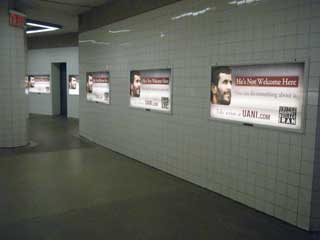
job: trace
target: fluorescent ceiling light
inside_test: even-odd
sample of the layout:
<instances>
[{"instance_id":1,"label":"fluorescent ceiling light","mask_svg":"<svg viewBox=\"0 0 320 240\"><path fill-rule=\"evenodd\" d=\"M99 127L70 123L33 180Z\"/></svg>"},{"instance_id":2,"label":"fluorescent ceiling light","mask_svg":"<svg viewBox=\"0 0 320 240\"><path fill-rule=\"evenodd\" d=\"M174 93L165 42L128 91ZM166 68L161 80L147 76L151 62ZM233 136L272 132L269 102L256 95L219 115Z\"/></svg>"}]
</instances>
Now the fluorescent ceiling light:
<instances>
[{"instance_id":1,"label":"fluorescent ceiling light","mask_svg":"<svg viewBox=\"0 0 320 240\"><path fill-rule=\"evenodd\" d=\"M124 29L122 30L109 30L108 32L113 34L118 33L132 32L131 31L130 29Z\"/></svg>"},{"instance_id":2,"label":"fluorescent ceiling light","mask_svg":"<svg viewBox=\"0 0 320 240\"><path fill-rule=\"evenodd\" d=\"M111 43L107 42L100 42L93 40L79 40L79 43L90 43L95 44L108 45Z\"/></svg>"},{"instance_id":3,"label":"fluorescent ceiling light","mask_svg":"<svg viewBox=\"0 0 320 240\"><path fill-rule=\"evenodd\" d=\"M29 26L37 28L35 29L26 30L27 35L28 34L37 33L46 32L55 31L61 29L61 26L57 25L44 23L42 22L38 22L31 20L27 20L26 25Z\"/></svg>"},{"instance_id":4,"label":"fluorescent ceiling light","mask_svg":"<svg viewBox=\"0 0 320 240\"><path fill-rule=\"evenodd\" d=\"M181 15L170 18L173 20L177 20L185 17L191 16L193 17L204 14L209 11L213 9L209 7L206 8L198 11L193 12L189 12L181 14Z\"/></svg>"},{"instance_id":5,"label":"fluorescent ceiling light","mask_svg":"<svg viewBox=\"0 0 320 240\"><path fill-rule=\"evenodd\" d=\"M235 5L239 6L245 4L250 4L252 3L262 1L260 0L232 0L234 1L230 1L229 4L231 5Z\"/></svg>"},{"instance_id":6,"label":"fluorescent ceiling light","mask_svg":"<svg viewBox=\"0 0 320 240\"><path fill-rule=\"evenodd\" d=\"M51 27L53 28L48 28L36 30L28 30L27 29L26 34L38 33L45 32L55 31L59 29L60 28Z\"/></svg>"},{"instance_id":7,"label":"fluorescent ceiling light","mask_svg":"<svg viewBox=\"0 0 320 240\"><path fill-rule=\"evenodd\" d=\"M35 27L39 27L43 29L31 30L27 30L26 32L27 34L36 33L44 32L55 31L59 29L60 28L50 26L42 25L43 24L28 23L27 21L26 25Z\"/></svg>"}]
</instances>

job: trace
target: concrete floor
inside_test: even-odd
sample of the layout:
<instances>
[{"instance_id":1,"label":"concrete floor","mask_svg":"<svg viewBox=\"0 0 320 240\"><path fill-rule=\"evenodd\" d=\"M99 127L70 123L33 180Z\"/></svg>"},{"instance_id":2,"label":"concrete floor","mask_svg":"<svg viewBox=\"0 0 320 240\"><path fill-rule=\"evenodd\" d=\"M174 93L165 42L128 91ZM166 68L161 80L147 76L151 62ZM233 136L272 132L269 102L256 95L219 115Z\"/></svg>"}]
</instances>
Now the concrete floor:
<instances>
[{"instance_id":1,"label":"concrete floor","mask_svg":"<svg viewBox=\"0 0 320 240\"><path fill-rule=\"evenodd\" d=\"M9 149L0 149L0 240L8 240L32 240L94 240L98 239L163 240L194 240L198 239L237 240L255 240L259 239L274 240L300 240L317 239L306 232L216 194L142 164L134 160L91 143L77 137L78 125L77 120L36 116L31 116L29 122L30 137L39 145L27 148Z\"/></svg>"}]
</instances>

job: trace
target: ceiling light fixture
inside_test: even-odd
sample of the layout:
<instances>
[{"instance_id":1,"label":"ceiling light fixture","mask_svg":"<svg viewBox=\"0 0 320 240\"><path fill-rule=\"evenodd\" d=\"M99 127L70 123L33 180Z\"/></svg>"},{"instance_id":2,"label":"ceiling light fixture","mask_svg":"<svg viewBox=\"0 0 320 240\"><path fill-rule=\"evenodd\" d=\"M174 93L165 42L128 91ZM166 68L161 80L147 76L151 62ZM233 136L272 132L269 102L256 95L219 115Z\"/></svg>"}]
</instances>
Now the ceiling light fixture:
<instances>
[{"instance_id":1,"label":"ceiling light fixture","mask_svg":"<svg viewBox=\"0 0 320 240\"><path fill-rule=\"evenodd\" d=\"M106 45L110 45L110 43L108 42L100 42L93 40L79 40L79 43L88 43L97 44Z\"/></svg>"},{"instance_id":2,"label":"ceiling light fixture","mask_svg":"<svg viewBox=\"0 0 320 240\"><path fill-rule=\"evenodd\" d=\"M206 8L195 12L190 12L184 13L182 14L171 18L172 20L176 20L186 17L191 16L193 17L204 14L209 11L213 9L209 7Z\"/></svg>"},{"instance_id":3,"label":"ceiling light fixture","mask_svg":"<svg viewBox=\"0 0 320 240\"><path fill-rule=\"evenodd\" d=\"M37 21L32 20L28 19L27 19L26 23L27 27L31 27L32 28L27 28L26 33L27 34L39 33L43 32L47 32L54 31L58 30L62 28L62 26L54 24Z\"/></svg>"},{"instance_id":4,"label":"ceiling light fixture","mask_svg":"<svg viewBox=\"0 0 320 240\"><path fill-rule=\"evenodd\" d=\"M245 4L250 4L252 3L262 1L260 0L232 0L234 1L230 1L229 4L231 5L235 5L239 6Z\"/></svg>"},{"instance_id":5,"label":"ceiling light fixture","mask_svg":"<svg viewBox=\"0 0 320 240\"><path fill-rule=\"evenodd\" d=\"M52 27L39 24L30 23L26 23L26 25L36 27L38 27L42 29L32 30L27 30L26 32L27 34L36 33L44 32L55 31L59 29L60 28L54 27Z\"/></svg>"},{"instance_id":6,"label":"ceiling light fixture","mask_svg":"<svg viewBox=\"0 0 320 240\"><path fill-rule=\"evenodd\" d=\"M109 30L108 32L113 34L120 33L131 32L131 30L129 29L125 29L121 30Z\"/></svg>"}]
</instances>

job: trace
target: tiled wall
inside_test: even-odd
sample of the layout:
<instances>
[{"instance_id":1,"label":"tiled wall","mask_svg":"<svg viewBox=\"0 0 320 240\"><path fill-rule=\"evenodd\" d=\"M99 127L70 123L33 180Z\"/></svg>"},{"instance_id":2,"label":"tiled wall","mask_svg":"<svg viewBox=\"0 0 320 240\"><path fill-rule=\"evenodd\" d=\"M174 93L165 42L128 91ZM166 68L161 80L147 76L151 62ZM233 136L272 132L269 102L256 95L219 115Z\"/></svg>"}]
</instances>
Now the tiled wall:
<instances>
[{"instance_id":1,"label":"tiled wall","mask_svg":"<svg viewBox=\"0 0 320 240\"><path fill-rule=\"evenodd\" d=\"M8 12L6 4L6 1L1 1L0 4L0 61L1 62L0 67L0 147L9 147L22 146L27 144L27 134L26 123L27 111L26 98L24 92L25 59L24 29L23 29L10 26L8 22Z\"/></svg>"},{"instance_id":2,"label":"tiled wall","mask_svg":"<svg viewBox=\"0 0 320 240\"><path fill-rule=\"evenodd\" d=\"M320 96L318 99L318 106L317 135L316 140L315 157L314 168L313 172L314 176L313 183L313 187L312 204L311 208L312 210L311 215L312 219L311 224L312 229L320 229Z\"/></svg>"},{"instance_id":3,"label":"tiled wall","mask_svg":"<svg viewBox=\"0 0 320 240\"><path fill-rule=\"evenodd\" d=\"M317 220L311 216L312 182L314 174L315 152L319 147L316 143L316 131L319 89L320 63L320 2L313 0L275 0L237 1L245 4L230 4L232 0L186 0L88 32L80 34L80 66L81 84L80 107L80 134L102 145L231 198L265 213L305 229L320 230L319 225L311 224ZM309 70L306 110L306 127L303 134L245 126L209 120L210 67L215 64L222 65L289 62L307 60ZM168 115L129 108L129 70L134 69L163 68L172 67L173 75L173 115ZM85 72L106 70L110 70L112 98L110 106L85 101ZM108 30L131 30L111 35ZM173 20L174 17L185 13L185 17Z\"/></svg>"},{"instance_id":4,"label":"tiled wall","mask_svg":"<svg viewBox=\"0 0 320 240\"><path fill-rule=\"evenodd\" d=\"M78 51L79 51L78 47L67 47L63 48L38 49L28 50L28 74L47 74L51 75L51 64L54 63L66 62L67 66L67 82L69 74L78 74L79 70L79 65L78 58L79 60ZM38 114L53 115L52 104L52 92L49 94L29 94L29 112ZM68 117L79 118L79 96L72 95L72 96L68 94L67 103L68 101Z\"/></svg>"}]
</instances>

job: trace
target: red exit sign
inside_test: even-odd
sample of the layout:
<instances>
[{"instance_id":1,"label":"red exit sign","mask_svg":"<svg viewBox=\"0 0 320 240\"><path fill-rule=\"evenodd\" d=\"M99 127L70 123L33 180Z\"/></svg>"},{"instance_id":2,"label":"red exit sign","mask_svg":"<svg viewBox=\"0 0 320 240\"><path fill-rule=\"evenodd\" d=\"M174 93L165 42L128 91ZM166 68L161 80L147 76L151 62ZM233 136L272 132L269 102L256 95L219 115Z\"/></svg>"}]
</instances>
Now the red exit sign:
<instances>
[{"instance_id":1,"label":"red exit sign","mask_svg":"<svg viewBox=\"0 0 320 240\"><path fill-rule=\"evenodd\" d=\"M24 28L25 23L25 19L26 19L24 14L14 11L10 10L9 15L9 24L16 27L20 27Z\"/></svg>"}]
</instances>

